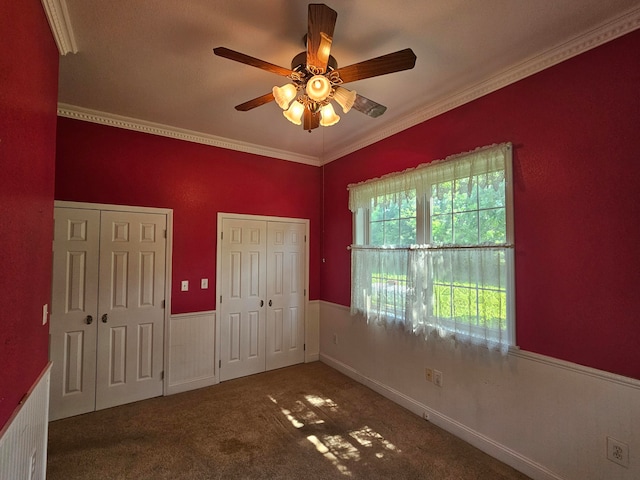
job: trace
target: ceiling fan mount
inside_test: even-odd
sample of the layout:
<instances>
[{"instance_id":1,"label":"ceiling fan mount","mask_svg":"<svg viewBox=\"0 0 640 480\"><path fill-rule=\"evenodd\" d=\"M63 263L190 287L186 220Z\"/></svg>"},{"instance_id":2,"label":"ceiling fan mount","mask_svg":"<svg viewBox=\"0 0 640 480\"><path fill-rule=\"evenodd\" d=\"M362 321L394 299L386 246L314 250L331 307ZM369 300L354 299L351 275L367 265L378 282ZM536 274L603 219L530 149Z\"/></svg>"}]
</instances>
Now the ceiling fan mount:
<instances>
[{"instance_id":1,"label":"ceiling fan mount","mask_svg":"<svg viewBox=\"0 0 640 480\"><path fill-rule=\"evenodd\" d=\"M214 53L219 56L265 70L289 78L290 82L280 87L274 86L271 92L236 106L236 110L247 111L275 100L284 111L284 116L293 123L300 125L309 132L321 125L330 126L338 122L340 118L333 109L332 101L338 103L346 113L353 108L371 117L378 117L386 111L386 107L345 88L341 85L350 82L410 69L414 67L416 60L415 54L409 48L344 67L339 69L336 59L330 54L337 14L334 10L323 4L308 4L308 31L303 40L306 44L307 49L293 57L290 70L224 47L214 48Z\"/></svg>"}]
</instances>

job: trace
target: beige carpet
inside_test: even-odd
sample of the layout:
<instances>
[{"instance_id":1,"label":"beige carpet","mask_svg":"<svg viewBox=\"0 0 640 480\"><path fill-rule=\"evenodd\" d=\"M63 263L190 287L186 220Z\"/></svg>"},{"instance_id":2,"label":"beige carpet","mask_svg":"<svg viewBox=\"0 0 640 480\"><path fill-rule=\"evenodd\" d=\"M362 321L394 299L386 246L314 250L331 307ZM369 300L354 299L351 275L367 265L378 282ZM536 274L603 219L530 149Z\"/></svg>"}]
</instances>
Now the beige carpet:
<instances>
[{"instance_id":1,"label":"beige carpet","mask_svg":"<svg viewBox=\"0 0 640 480\"><path fill-rule=\"evenodd\" d=\"M320 362L314 362L225 382L215 386L167 397L161 397L53 422L49 425L48 480L94 479L342 479L521 480L528 478Z\"/></svg>"}]
</instances>

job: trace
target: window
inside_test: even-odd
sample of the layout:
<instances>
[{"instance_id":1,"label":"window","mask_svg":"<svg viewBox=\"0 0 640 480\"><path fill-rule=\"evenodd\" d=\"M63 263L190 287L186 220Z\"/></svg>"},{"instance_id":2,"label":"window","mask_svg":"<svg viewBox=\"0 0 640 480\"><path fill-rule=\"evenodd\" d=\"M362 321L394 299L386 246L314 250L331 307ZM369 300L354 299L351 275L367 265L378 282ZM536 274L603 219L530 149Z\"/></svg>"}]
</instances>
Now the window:
<instances>
[{"instance_id":1,"label":"window","mask_svg":"<svg viewBox=\"0 0 640 480\"><path fill-rule=\"evenodd\" d=\"M409 170L350 186L350 208L354 214L355 240L352 246L352 312L364 314L368 319L386 323L400 323L413 332L453 337L457 340L498 348L505 352L514 344L511 164L511 144L503 144L483 148Z\"/></svg>"}]
</instances>

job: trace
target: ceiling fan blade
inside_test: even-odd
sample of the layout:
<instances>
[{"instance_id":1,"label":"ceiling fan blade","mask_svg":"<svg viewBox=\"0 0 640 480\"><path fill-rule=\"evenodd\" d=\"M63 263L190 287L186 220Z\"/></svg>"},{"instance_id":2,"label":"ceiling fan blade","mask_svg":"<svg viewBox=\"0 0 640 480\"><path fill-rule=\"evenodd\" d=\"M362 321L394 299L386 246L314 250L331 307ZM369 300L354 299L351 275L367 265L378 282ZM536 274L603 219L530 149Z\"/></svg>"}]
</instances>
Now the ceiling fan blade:
<instances>
[{"instance_id":1,"label":"ceiling fan blade","mask_svg":"<svg viewBox=\"0 0 640 480\"><path fill-rule=\"evenodd\" d=\"M381 115L386 111L387 107L380 104L358 94L357 95L352 108L373 118L379 117Z\"/></svg>"},{"instance_id":2,"label":"ceiling fan blade","mask_svg":"<svg viewBox=\"0 0 640 480\"><path fill-rule=\"evenodd\" d=\"M304 130L310 131L320 126L320 113L315 111L315 113L311 111L307 108L305 108L303 118L303 126Z\"/></svg>"},{"instance_id":3,"label":"ceiling fan blade","mask_svg":"<svg viewBox=\"0 0 640 480\"><path fill-rule=\"evenodd\" d=\"M387 74L410 69L415 66L416 56L410 48L392 53L354 64L341 68L336 70L344 83L346 83L373 77Z\"/></svg>"},{"instance_id":4,"label":"ceiling fan blade","mask_svg":"<svg viewBox=\"0 0 640 480\"><path fill-rule=\"evenodd\" d=\"M274 96L271 92L266 94L243 103L236 106L235 109L239 111L247 111L273 101L274 101Z\"/></svg>"},{"instance_id":5,"label":"ceiling fan blade","mask_svg":"<svg viewBox=\"0 0 640 480\"><path fill-rule=\"evenodd\" d=\"M316 67L323 73L326 71L331 49L332 40L337 16L337 12L323 4L309 4L308 9L307 61L307 65Z\"/></svg>"},{"instance_id":6,"label":"ceiling fan blade","mask_svg":"<svg viewBox=\"0 0 640 480\"><path fill-rule=\"evenodd\" d=\"M218 47L213 49L214 53L219 56L245 64L259 68L279 75L286 76L292 75L293 71L262 60L258 59L224 47Z\"/></svg>"}]
</instances>

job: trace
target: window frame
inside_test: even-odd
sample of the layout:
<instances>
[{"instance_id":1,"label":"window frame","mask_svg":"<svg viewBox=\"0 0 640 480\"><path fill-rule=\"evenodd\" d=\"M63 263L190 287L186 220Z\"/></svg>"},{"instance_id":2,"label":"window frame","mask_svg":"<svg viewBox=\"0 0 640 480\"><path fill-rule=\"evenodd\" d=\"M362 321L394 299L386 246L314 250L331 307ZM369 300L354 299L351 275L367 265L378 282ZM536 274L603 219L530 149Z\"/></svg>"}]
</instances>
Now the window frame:
<instances>
[{"instance_id":1,"label":"window frame","mask_svg":"<svg viewBox=\"0 0 640 480\"><path fill-rule=\"evenodd\" d=\"M513 163L513 147L509 144L509 152L505 159L504 165L505 197L505 243L495 244L495 247L504 247L504 252L506 264L506 330L509 347L516 347L515 271L514 226ZM457 177L452 173L436 183L432 181L425 185L416 187L416 236L417 244L422 245L430 243L432 233L431 229L433 206L431 193L435 184L465 178L464 176ZM364 246L370 246L370 240L369 227L371 223L371 207L359 207L352 215L353 245ZM465 246L469 248L481 248L486 245L479 243L475 245ZM432 245L434 249L451 247L451 245ZM405 248L409 246L387 246L384 248ZM449 332L460 336L461 333L449 328ZM429 282L429 289L433 290L434 282ZM399 190L396 194L403 194ZM456 158L450 161L456 162ZM373 196L369 202L370 206Z\"/></svg>"}]
</instances>

